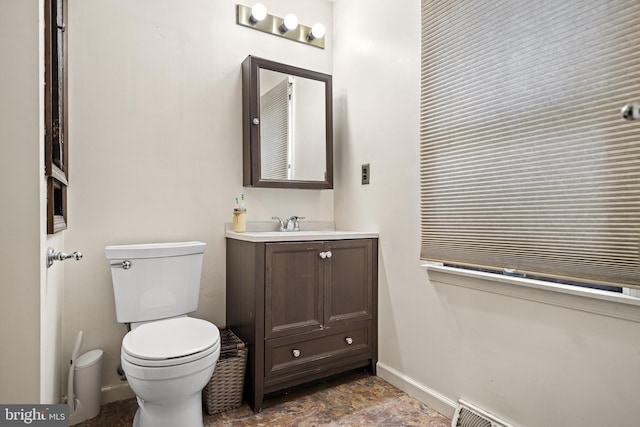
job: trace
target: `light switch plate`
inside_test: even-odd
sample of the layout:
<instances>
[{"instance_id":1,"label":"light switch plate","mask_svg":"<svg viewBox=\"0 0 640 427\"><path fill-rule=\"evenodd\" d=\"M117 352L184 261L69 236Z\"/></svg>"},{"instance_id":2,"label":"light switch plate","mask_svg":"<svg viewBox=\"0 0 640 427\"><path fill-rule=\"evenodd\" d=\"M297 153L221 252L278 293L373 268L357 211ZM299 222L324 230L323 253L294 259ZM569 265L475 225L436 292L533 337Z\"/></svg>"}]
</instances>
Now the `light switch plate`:
<instances>
[{"instance_id":1,"label":"light switch plate","mask_svg":"<svg viewBox=\"0 0 640 427\"><path fill-rule=\"evenodd\" d=\"M361 167L361 177L362 185L365 185L370 183L370 164L363 164Z\"/></svg>"}]
</instances>

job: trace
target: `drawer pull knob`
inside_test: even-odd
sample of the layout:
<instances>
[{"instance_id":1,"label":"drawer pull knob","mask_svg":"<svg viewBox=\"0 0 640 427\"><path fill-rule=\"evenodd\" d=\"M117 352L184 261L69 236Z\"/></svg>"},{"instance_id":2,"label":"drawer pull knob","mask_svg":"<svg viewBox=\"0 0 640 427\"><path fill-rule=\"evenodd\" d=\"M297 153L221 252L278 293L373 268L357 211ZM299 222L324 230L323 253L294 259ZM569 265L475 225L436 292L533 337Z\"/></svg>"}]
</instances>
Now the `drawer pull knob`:
<instances>
[{"instance_id":1,"label":"drawer pull knob","mask_svg":"<svg viewBox=\"0 0 640 427\"><path fill-rule=\"evenodd\" d=\"M345 340L348 345L351 345L353 343L353 339L350 337L346 337Z\"/></svg>"},{"instance_id":2,"label":"drawer pull knob","mask_svg":"<svg viewBox=\"0 0 640 427\"><path fill-rule=\"evenodd\" d=\"M300 350L296 349L294 349L293 348L292 353L295 358L298 358L299 357L301 353Z\"/></svg>"}]
</instances>

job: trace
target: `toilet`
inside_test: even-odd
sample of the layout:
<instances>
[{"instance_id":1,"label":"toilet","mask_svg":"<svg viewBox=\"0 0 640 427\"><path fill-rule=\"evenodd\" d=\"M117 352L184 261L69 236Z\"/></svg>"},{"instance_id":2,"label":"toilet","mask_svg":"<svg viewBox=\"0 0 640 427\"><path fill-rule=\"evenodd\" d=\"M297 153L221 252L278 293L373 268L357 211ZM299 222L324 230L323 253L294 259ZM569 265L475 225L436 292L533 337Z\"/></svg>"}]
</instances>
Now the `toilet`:
<instances>
[{"instance_id":1,"label":"toilet","mask_svg":"<svg viewBox=\"0 0 640 427\"><path fill-rule=\"evenodd\" d=\"M203 255L207 244L200 242L180 242L174 243L105 246L106 256L110 263L115 301L117 322L130 323L131 329L123 339L121 349L121 364L131 388L136 395L139 407L134 419L133 427L203 427L203 419L201 393L211 377L220 353L220 333L216 326L205 320L188 317L187 314L196 310L198 305Z\"/></svg>"}]
</instances>

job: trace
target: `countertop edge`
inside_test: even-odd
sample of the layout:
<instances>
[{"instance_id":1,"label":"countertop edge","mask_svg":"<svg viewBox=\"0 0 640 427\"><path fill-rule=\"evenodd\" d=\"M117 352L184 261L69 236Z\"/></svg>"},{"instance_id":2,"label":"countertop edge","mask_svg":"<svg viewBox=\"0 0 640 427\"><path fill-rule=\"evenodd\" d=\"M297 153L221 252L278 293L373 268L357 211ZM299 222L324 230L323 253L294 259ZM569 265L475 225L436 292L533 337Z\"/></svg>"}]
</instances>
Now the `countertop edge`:
<instances>
[{"instance_id":1,"label":"countertop edge","mask_svg":"<svg viewBox=\"0 0 640 427\"><path fill-rule=\"evenodd\" d=\"M379 233L375 232L361 231L319 231L317 234L312 231L290 232L251 232L239 233L228 230L225 230L225 237L231 239L253 242L284 242L307 241L334 240L359 239L370 238L379 238Z\"/></svg>"}]
</instances>

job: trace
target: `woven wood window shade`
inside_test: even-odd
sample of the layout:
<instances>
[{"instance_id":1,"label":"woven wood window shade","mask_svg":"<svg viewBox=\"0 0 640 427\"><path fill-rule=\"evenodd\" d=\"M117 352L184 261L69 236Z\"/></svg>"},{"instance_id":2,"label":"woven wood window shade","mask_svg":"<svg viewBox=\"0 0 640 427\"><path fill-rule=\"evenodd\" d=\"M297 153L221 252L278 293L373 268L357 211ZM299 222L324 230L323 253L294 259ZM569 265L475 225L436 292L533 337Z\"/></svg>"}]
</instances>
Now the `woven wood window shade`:
<instances>
[{"instance_id":1,"label":"woven wood window shade","mask_svg":"<svg viewBox=\"0 0 640 427\"><path fill-rule=\"evenodd\" d=\"M436 1L422 0L421 141L421 197L422 259L499 270L511 268L530 275L640 288L639 242L640 238L640 122L623 121L619 112L624 103L640 101L640 1L571 0L526 2L517 0Z\"/></svg>"}]
</instances>

